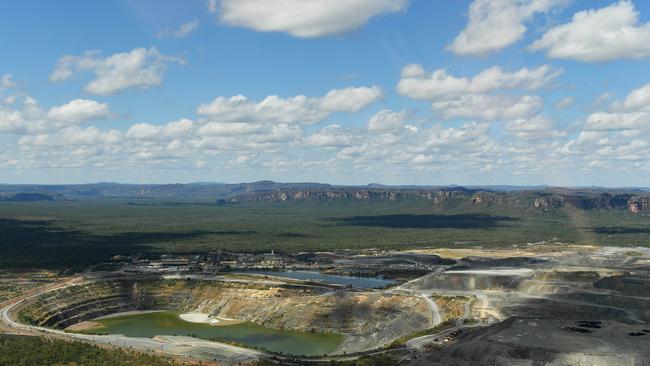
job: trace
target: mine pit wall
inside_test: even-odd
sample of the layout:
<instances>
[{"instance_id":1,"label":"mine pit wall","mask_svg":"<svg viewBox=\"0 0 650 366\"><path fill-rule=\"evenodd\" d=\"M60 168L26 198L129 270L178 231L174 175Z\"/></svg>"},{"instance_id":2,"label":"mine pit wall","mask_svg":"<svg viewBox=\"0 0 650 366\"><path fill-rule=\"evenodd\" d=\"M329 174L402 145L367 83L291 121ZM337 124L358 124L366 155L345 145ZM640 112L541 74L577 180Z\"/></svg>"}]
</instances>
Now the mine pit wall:
<instances>
[{"instance_id":1,"label":"mine pit wall","mask_svg":"<svg viewBox=\"0 0 650 366\"><path fill-rule=\"evenodd\" d=\"M468 273L436 273L427 276L412 284L416 289L436 289L454 291L498 290L509 290L516 289L527 277L519 276L495 275L491 275Z\"/></svg>"},{"instance_id":2,"label":"mine pit wall","mask_svg":"<svg viewBox=\"0 0 650 366\"><path fill-rule=\"evenodd\" d=\"M617 275L615 270L592 271L586 270L539 270L530 276L497 276L490 274L458 273L434 273L412 284L412 288L444 292L458 292L493 290L484 293L488 298L488 310L494 310L506 318L516 316L531 316L581 320L586 319L610 319L630 324L650 323L650 278L643 278Z\"/></svg>"},{"instance_id":3,"label":"mine pit wall","mask_svg":"<svg viewBox=\"0 0 650 366\"><path fill-rule=\"evenodd\" d=\"M113 313L140 310L169 310L183 312L198 311L281 329L340 333L349 335L341 349L347 352L354 352L378 347L399 338L427 328L431 320L431 314L425 301L415 296L370 292L364 293L339 291L331 294L324 294L324 289L294 285L267 285L212 281L182 280L157 280L121 280L92 282L45 294L30 301L19 311L19 320L36 325L63 329L71 325Z\"/></svg>"}]
</instances>

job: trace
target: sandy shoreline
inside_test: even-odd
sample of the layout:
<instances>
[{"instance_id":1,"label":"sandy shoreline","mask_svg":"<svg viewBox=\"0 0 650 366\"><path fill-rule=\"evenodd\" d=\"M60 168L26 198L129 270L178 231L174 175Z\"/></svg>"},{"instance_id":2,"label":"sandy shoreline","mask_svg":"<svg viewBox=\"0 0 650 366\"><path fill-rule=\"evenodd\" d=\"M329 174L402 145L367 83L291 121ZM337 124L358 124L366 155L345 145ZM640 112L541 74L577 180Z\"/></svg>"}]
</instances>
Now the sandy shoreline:
<instances>
[{"instance_id":1,"label":"sandy shoreline","mask_svg":"<svg viewBox=\"0 0 650 366\"><path fill-rule=\"evenodd\" d=\"M102 325L96 322L92 321L82 321L84 322L77 323L65 328L65 331L77 332L81 332L86 331L102 328Z\"/></svg>"},{"instance_id":2,"label":"sandy shoreline","mask_svg":"<svg viewBox=\"0 0 650 366\"><path fill-rule=\"evenodd\" d=\"M181 319L188 322L197 323L209 324L215 326L227 325L236 324L242 322L235 319L226 318L217 316L212 316L206 313L192 312L188 313L184 313L179 316Z\"/></svg>"}]
</instances>

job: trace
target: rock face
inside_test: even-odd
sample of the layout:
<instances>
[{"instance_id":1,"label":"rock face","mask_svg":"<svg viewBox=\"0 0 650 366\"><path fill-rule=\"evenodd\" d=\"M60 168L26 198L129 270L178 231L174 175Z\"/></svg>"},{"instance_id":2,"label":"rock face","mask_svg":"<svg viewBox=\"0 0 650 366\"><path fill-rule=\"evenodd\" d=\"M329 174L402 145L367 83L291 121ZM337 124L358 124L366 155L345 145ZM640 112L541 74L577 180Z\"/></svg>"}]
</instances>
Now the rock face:
<instances>
[{"instance_id":1,"label":"rock face","mask_svg":"<svg viewBox=\"0 0 650 366\"><path fill-rule=\"evenodd\" d=\"M605 277L594 283L594 287L604 289L609 289L614 290L629 296L646 297L650 297L650 278L623 276L612 276L608 277Z\"/></svg>"},{"instance_id":2,"label":"rock face","mask_svg":"<svg viewBox=\"0 0 650 366\"><path fill-rule=\"evenodd\" d=\"M627 201L628 206L628 210L633 213L638 213L650 209L650 197L646 196L635 196L631 198Z\"/></svg>"},{"instance_id":3,"label":"rock face","mask_svg":"<svg viewBox=\"0 0 650 366\"><path fill-rule=\"evenodd\" d=\"M542 196L535 199L533 206L539 209L553 209L562 207L564 203L563 197L553 196Z\"/></svg>"},{"instance_id":4,"label":"rock face","mask_svg":"<svg viewBox=\"0 0 650 366\"><path fill-rule=\"evenodd\" d=\"M382 200L395 201L399 199L422 199L431 200L436 195L432 192L415 190L411 191L385 190L363 190L306 190L286 191L282 190L258 193L240 195L232 198L230 202L240 203L244 202L261 201L313 200L314 201L322 200L326 201L351 199L358 200Z\"/></svg>"},{"instance_id":5,"label":"rock face","mask_svg":"<svg viewBox=\"0 0 650 366\"><path fill-rule=\"evenodd\" d=\"M437 211L462 207L470 207L479 206L486 207L499 206L522 209L553 210L568 206L584 210L593 210L597 209L610 210L628 210L634 213L650 210L650 196L640 195L635 195L628 193L611 193L599 191L574 191L570 190L558 191L548 190L505 192L468 189L462 187L417 189L405 188L355 188L334 187L323 189L318 188L310 189L303 189L281 188L263 191L244 191L227 199L219 199L219 203L275 202L294 201L336 201L340 200L383 201L418 200L431 201Z\"/></svg>"}]
</instances>

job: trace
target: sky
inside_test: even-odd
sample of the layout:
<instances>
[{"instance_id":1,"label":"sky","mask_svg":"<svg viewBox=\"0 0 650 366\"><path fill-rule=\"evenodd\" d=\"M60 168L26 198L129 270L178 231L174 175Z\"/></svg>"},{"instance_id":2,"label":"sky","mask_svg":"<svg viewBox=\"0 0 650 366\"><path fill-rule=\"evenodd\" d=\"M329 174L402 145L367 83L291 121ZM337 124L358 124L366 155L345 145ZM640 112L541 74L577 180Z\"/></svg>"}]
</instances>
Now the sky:
<instances>
[{"instance_id":1,"label":"sky","mask_svg":"<svg viewBox=\"0 0 650 366\"><path fill-rule=\"evenodd\" d=\"M51 1L0 1L0 183L60 184L108 181L127 183L241 182L264 180L350 184L490 185L495 184L577 186L649 186L650 170L650 2L638 0L485 0L463 1L396 0L128 0L100 1L72 0Z\"/></svg>"}]
</instances>

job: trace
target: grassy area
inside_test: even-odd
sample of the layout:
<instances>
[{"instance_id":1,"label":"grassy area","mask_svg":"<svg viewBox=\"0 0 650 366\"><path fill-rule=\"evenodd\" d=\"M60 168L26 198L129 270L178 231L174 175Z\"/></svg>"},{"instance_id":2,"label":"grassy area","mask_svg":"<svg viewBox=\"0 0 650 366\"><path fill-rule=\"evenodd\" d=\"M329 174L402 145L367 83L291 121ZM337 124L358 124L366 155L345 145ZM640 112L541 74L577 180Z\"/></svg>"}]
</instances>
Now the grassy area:
<instances>
[{"instance_id":1,"label":"grassy area","mask_svg":"<svg viewBox=\"0 0 650 366\"><path fill-rule=\"evenodd\" d=\"M176 366L180 364L168 358L119 349L106 349L80 342L73 342L32 337L8 336L0 335L0 365L25 366L62 366L66 365L83 366Z\"/></svg>"},{"instance_id":2,"label":"grassy area","mask_svg":"<svg viewBox=\"0 0 650 366\"><path fill-rule=\"evenodd\" d=\"M24 283L6 283L2 282L4 283L0 283L0 302L13 298L28 291L40 286L41 284L28 283L22 284Z\"/></svg>"},{"instance_id":3,"label":"grassy area","mask_svg":"<svg viewBox=\"0 0 650 366\"><path fill-rule=\"evenodd\" d=\"M279 203L265 202L221 206L208 204L169 202L158 200L140 200L136 202L115 199L91 201L30 202L0 202L0 250L7 255L0 256L0 268L32 267L78 268L106 259L115 254L193 253L219 249L256 252L272 250L281 251L355 249L372 247L385 248L445 247L476 246L495 247L553 239L569 243L629 246L650 244L650 218L644 215L635 215L623 210L579 210L570 206L550 211L537 210L505 205L479 206L460 205L438 209L428 200L379 201L342 200L338 201L290 201Z\"/></svg>"}]
</instances>

